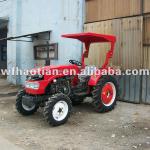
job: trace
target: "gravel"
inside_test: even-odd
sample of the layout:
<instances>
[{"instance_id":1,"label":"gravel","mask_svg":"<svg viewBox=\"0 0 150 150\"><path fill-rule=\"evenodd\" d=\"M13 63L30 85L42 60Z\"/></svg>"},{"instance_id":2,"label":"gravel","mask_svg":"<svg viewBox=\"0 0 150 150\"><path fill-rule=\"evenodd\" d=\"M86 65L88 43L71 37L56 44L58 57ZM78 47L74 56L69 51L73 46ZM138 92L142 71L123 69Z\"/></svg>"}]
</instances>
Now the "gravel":
<instances>
[{"instance_id":1,"label":"gravel","mask_svg":"<svg viewBox=\"0 0 150 150\"><path fill-rule=\"evenodd\" d=\"M13 145L25 150L62 150L126 150L130 149L145 150L150 150L150 106L141 104L131 104L120 102L118 102L116 107L113 111L103 114L96 113L88 102L86 102L79 106L74 107L70 118L68 122L64 125L57 127L52 127L47 124L44 120L42 114L42 109L39 109L35 115L27 117L23 117L16 111L15 106L15 101L16 97L12 94L8 94L8 95L4 97L0 97L0 136L5 139ZM0 93L6 92L10 93L14 93L19 89L14 86L10 86L4 79L0 79ZM5 90L3 87L4 84Z\"/></svg>"}]
</instances>

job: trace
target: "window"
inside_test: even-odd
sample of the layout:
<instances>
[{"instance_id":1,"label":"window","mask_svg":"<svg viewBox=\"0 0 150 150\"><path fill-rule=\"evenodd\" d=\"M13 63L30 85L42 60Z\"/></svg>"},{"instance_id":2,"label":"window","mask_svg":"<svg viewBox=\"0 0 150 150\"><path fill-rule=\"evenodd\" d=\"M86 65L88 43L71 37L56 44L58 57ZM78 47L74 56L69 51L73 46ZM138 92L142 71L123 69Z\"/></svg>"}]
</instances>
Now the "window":
<instances>
[{"instance_id":1,"label":"window","mask_svg":"<svg viewBox=\"0 0 150 150\"><path fill-rule=\"evenodd\" d=\"M2 47L1 45L1 61L7 61L7 47L3 45Z\"/></svg>"},{"instance_id":2,"label":"window","mask_svg":"<svg viewBox=\"0 0 150 150\"><path fill-rule=\"evenodd\" d=\"M49 59L50 61L50 59L55 60L53 59L57 60L58 58L58 44L51 44L47 45L39 45L34 47L34 56L36 60L45 60Z\"/></svg>"}]
</instances>

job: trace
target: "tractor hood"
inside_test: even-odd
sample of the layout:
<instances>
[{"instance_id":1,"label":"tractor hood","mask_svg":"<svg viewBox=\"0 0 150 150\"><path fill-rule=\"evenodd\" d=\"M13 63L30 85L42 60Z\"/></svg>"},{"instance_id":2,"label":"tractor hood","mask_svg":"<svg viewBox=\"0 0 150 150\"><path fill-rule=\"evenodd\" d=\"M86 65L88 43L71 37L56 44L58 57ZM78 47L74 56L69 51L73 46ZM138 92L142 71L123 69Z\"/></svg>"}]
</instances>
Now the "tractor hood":
<instances>
[{"instance_id":1,"label":"tractor hood","mask_svg":"<svg viewBox=\"0 0 150 150\"><path fill-rule=\"evenodd\" d=\"M73 70L77 72L78 73L80 69L79 68L78 66L74 65L65 65L61 66L63 65L58 66L50 65L52 66L47 66L39 68L34 68L31 70L30 71L31 76L32 74L35 75L33 74L38 74L45 75L46 74L51 75L55 75L56 73L56 76L58 72L59 74L65 72L73 71Z\"/></svg>"}]
</instances>

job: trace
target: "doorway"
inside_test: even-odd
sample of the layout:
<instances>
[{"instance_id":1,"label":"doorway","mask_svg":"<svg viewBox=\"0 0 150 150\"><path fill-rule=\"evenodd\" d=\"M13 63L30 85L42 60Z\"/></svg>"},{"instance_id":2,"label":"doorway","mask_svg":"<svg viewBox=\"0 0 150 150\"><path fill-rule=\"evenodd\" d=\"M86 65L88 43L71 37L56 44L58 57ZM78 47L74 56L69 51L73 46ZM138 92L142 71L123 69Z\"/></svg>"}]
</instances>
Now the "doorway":
<instances>
[{"instance_id":1,"label":"doorway","mask_svg":"<svg viewBox=\"0 0 150 150\"><path fill-rule=\"evenodd\" d=\"M7 41L5 40L1 41L0 42L0 69L7 69ZM3 26L0 26L0 39L5 38L7 38L7 25Z\"/></svg>"}]
</instances>

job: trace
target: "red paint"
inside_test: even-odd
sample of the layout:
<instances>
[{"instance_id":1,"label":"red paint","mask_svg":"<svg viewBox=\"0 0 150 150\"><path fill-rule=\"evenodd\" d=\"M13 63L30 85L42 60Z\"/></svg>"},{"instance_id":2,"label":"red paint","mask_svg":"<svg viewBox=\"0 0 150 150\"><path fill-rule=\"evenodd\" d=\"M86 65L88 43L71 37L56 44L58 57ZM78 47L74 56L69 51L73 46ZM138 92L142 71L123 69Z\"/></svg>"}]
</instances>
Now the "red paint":
<instances>
[{"instance_id":1,"label":"red paint","mask_svg":"<svg viewBox=\"0 0 150 150\"><path fill-rule=\"evenodd\" d=\"M79 74L80 70L78 66L74 65L65 65L63 66L47 66L40 68L35 68L30 71L30 72L34 73L33 72L38 74L39 73L43 75L44 72L44 80L38 81L30 81L30 80L26 82L34 82L39 83L40 86L38 90L31 89L29 88L25 88L26 92L26 93L30 94L37 95L45 94L45 90L48 85L48 84L52 83L54 79L61 78L66 76L70 76L69 71L68 74L64 75L63 72L65 70L75 70L76 73L74 78L72 82L73 85L76 85L77 79L78 81L77 74ZM57 75L47 75L46 72L50 71L52 72L56 70L59 70L59 74Z\"/></svg>"},{"instance_id":2,"label":"red paint","mask_svg":"<svg viewBox=\"0 0 150 150\"><path fill-rule=\"evenodd\" d=\"M111 101L113 97L114 92L113 94L113 89L110 83L109 83L105 84L105 85L102 90L101 95L100 95L102 100L104 104L109 104Z\"/></svg>"},{"instance_id":3,"label":"red paint","mask_svg":"<svg viewBox=\"0 0 150 150\"><path fill-rule=\"evenodd\" d=\"M75 69L77 74L80 73L80 70L85 68L85 62L84 60L87 56L88 58L89 50L91 43L104 42L108 42L111 44L111 48L110 49L107 53L105 62L101 68L97 70L106 69L107 69L110 58L112 58L114 51L114 46L116 41L116 37L111 35L107 35L94 33L80 33L78 34L70 34L62 35L62 37L69 38L71 38L79 40L83 43L84 43L86 49L84 53L83 51L82 58L82 66L80 67L75 65L71 65L53 66L46 66L38 69L36 68L31 71L39 72L43 74L43 72L46 73L47 71L56 69L60 71L60 73L59 75L44 75L44 80L40 81L27 81L30 82L38 82L40 86L41 87L37 90L29 89L25 89L27 93L35 95L38 95L45 94L45 90L48 85L48 84L52 83L54 79L60 78L66 76L69 76L69 73L68 75L64 75L61 71L65 69ZM88 85L91 86L95 86L101 77L101 75L92 75L90 79ZM77 76L76 74L72 82L73 85L77 85L79 81Z\"/></svg>"},{"instance_id":4,"label":"red paint","mask_svg":"<svg viewBox=\"0 0 150 150\"><path fill-rule=\"evenodd\" d=\"M71 38L79 40L84 43L85 47L85 52L83 52L82 57L82 68L86 67L85 66L85 64L84 59L88 57L90 45L93 43L96 43L101 42L99 43L105 42L109 42L111 45L111 47L109 51L107 52L105 61L100 70L105 69L107 69L109 62L109 61L112 57L114 53L114 48L116 40L116 37L112 35L108 35L93 33L88 32L88 33L71 34L62 35L62 37L69 38ZM101 77L103 75L97 75L99 76L94 75L96 76L91 76L90 80L89 81L88 85L93 86L95 86Z\"/></svg>"},{"instance_id":5,"label":"red paint","mask_svg":"<svg viewBox=\"0 0 150 150\"><path fill-rule=\"evenodd\" d=\"M37 90L32 89L28 88L25 88L26 93L33 95L41 95L45 93L45 89L48 85L50 83L46 81L48 80L42 80L40 81L36 81L37 82L35 83L39 83L39 89ZM35 82L35 81L27 81L30 82Z\"/></svg>"}]
</instances>

